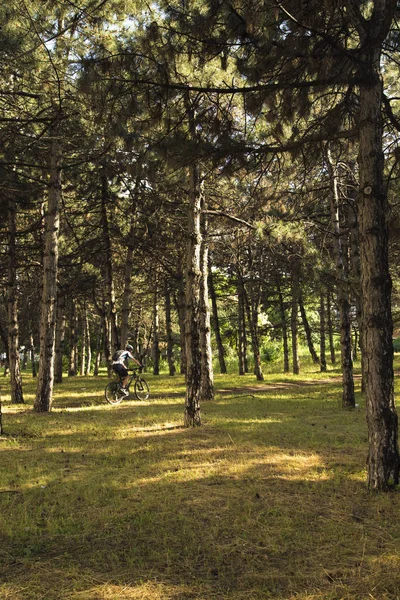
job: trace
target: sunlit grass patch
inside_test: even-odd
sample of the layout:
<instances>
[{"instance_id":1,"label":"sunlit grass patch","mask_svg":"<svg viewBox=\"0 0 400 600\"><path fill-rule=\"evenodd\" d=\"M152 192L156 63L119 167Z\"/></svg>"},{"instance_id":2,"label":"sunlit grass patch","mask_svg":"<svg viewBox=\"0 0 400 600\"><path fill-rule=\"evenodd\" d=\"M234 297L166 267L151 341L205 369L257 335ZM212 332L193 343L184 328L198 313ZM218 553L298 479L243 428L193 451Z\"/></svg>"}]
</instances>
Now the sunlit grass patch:
<instances>
[{"instance_id":1,"label":"sunlit grass patch","mask_svg":"<svg viewBox=\"0 0 400 600\"><path fill-rule=\"evenodd\" d=\"M297 377L272 374L259 383L251 376L217 376L215 401L202 403L203 427L183 429L184 377L146 375L152 392L148 403L129 399L116 406L107 405L103 395L107 377L67 379L56 388L52 413L39 416L32 411L35 382L26 377L26 406L12 406L3 398L4 435L0 440L2 467L0 474L0 597L14 600L131 598L143 600L259 600L267 598L287 600L375 598L395 600L400 589L399 560L400 553L399 494L370 495L365 487L366 424L364 407L349 412L340 409L340 381L334 372L319 376L313 372Z\"/></svg>"}]
</instances>

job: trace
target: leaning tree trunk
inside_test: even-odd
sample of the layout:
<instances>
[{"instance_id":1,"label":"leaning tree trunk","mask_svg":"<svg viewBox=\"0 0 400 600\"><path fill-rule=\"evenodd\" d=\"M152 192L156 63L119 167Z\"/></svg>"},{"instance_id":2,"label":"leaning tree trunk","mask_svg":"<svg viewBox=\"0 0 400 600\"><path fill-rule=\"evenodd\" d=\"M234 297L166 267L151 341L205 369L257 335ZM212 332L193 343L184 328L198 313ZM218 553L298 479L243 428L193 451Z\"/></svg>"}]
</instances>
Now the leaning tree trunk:
<instances>
[{"instance_id":1,"label":"leaning tree trunk","mask_svg":"<svg viewBox=\"0 0 400 600\"><path fill-rule=\"evenodd\" d=\"M8 204L8 222L9 226L8 241L8 270L7 293L8 331L8 354L11 383L11 403L18 404L24 403L22 385L22 378L20 366L19 343L18 307L17 298L17 279L16 236L16 204L14 199L9 199Z\"/></svg>"},{"instance_id":2,"label":"leaning tree trunk","mask_svg":"<svg viewBox=\"0 0 400 600\"><path fill-rule=\"evenodd\" d=\"M227 372L225 357L225 352L222 340L220 326L216 293L214 285L214 280L210 262L208 268L208 280L210 297L211 301L212 311L212 321L215 337L216 342L218 350L218 355L220 374L226 374Z\"/></svg>"},{"instance_id":3,"label":"leaning tree trunk","mask_svg":"<svg viewBox=\"0 0 400 600\"><path fill-rule=\"evenodd\" d=\"M311 328L308 321L304 305L303 299L301 293L300 294L299 303L301 316L304 330L306 337L308 348L314 364L319 364L319 358L315 350L312 338L312 333Z\"/></svg>"},{"instance_id":4,"label":"leaning tree trunk","mask_svg":"<svg viewBox=\"0 0 400 600\"><path fill-rule=\"evenodd\" d=\"M351 327L348 274L348 251L345 241L344 233L340 225L339 204L339 184L337 167L333 165L330 151L328 148L326 156L331 185L330 206L335 261L336 265L337 282L337 299L339 311L340 325L341 358L342 374L342 405L346 408L353 408L355 404L353 369L351 335Z\"/></svg>"},{"instance_id":5,"label":"leaning tree trunk","mask_svg":"<svg viewBox=\"0 0 400 600\"><path fill-rule=\"evenodd\" d=\"M387 490L391 484L399 484L398 422L394 399L393 352L392 334L393 330L391 307L391 280L389 271L387 222L388 202L383 178L384 160L382 145L383 126L381 113L382 97L382 82L380 78L380 46L386 33L382 18L391 16L387 13L382 15L377 14L375 19L371 18L364 58L363 79L359 85L360 102L359 149L360 192L358 198L358 211L360 242L361 279L363 306L363 347L366 375L366 400L369 444L368 463L368 487L373 490ZM392 2L390 6L395 7L396 2Z\"/></svg>"},{"instance_id":6,"label":"leaning tree trunk","mask_svg":"<svg viewBox=\"0 0 400 600\"><path fill-rule=\"evenodd\" d=\"M43 263L43 281L40 326L40 350L39 367L36 396L34 406L35 412L47 412L51 411L54 380L54 357L56 314L57 282L58 256L58 242L60 219L61 175L61 149L58 137L54 136L52 140L50 167L50 179L47 212L45 219L45 247Z\"/></svg>"},{"instance_id":7,"label":"leaning tree trunk","mask_svg":"<svg viewBox=\"0 0 400 600\"><path fill-rule=\"evenodd\" d=\"M213 371L211 337L211 323L209 301L208 278L208 274L209 252L207 234L207 220L205 212L202 218L202 238L200 264L202 273L201 280L200 315L201 333L200 331L201 349L201 360L202 364L201 373L201 396L202 400L214 400L214 378ZM203 199L202 208L204 208L204 197Z\"/></svg>"}]
</instances>

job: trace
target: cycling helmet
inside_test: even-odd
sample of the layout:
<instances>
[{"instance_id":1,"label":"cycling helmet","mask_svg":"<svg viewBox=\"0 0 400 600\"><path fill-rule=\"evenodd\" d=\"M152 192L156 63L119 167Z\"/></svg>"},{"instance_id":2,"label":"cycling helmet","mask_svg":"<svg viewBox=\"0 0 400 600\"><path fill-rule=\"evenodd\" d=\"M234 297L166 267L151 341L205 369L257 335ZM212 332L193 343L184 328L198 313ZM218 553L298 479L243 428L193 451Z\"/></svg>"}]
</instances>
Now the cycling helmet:
<instances>
[{"instance_id":1,"label":"cycling helmet","mask_svg":"<svg viewBox=\"0 0 400 600\"><path fill-rule=\"evenodd\" d=\"M133 346L129 344L126 345L126 350L131 351L133 351Z\"/></svg>"}]
</instances>

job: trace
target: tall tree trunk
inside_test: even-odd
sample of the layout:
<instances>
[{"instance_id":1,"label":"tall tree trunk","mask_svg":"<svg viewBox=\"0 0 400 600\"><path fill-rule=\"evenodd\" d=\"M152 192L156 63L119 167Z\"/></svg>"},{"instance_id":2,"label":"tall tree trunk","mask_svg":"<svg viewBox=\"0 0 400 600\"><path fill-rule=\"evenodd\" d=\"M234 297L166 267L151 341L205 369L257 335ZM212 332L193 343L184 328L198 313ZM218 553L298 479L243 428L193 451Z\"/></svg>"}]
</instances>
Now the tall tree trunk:
<instances>
[{"instance_id":1,"label":"tall tree trunk","mask_svg":"<svg viewBox=\"0 0 400 600\"><path fill-rule=\"evenodd\" d=\"M293 374L300 374L300 365L298 347L298 314L300 291L298 272L298 265L296 260L296 264L293 265L292 276L292 296L291 319L291 327L292 349L292 354Z\"/></svg>"},{"instance_id":2,"label":"tall tree trunk","mask_svg":"<svg viewBox=\"0 0 400 600\"><path fill-rule=\"evenodd\" d=\"M35 352L33 335L31 332L30 337L30 347L31 365L31 369L32 377L36 379L37 374L35 358Z\"/></svg>"},{"instance_id":3,"label":"tall tree trunk","mask_svg":"<svg viewBox=\"0 0 400 600\"><path fill-rule=\"evenodd\" d=\"M84 373L86 376L90 375L91 370L92 354L91 344L90 325L89 317L88 312L86 307L85 309L85 334L86 342L87 356L85 364L85 369Z\"/></svg>"},{"instance_id":4,"label":"tall tree trunk","mask_svg":"<svg viewBox=\"0 0 400 600\"><path fill-rule=\"evenodd\" d=\"M384 162L382 147L383 124L381 111L382 99L382 82L380 76L380 46L386 33L385 23L390 22L389 6L394 10L396 2L374 3L374 11L369 22L368 36L365 45L362 79L359 85L360 103L359 126L359 152L360 192L358 198L358 211L360 242L361 277L363 305L363 349L366 373L366 400L369 444L368 463L368 487L373 490L387 490L392 483L398 485L399 479L398 421L394 400L392 324L391 301L391 280L389 271L387 218L388 206L383 176Z\"/></svg>"},{"instance_id":5,"label":"tall tree trunk","mask_svg":"<svg viewBox=\"0 0 400 600\"><path fill-rule=\"evenodd\" d=\"M11 403L18 404L24 403L22 385L22 378L20 366L19 343L18 307L17 296L17 268L16 245L16 204L14 200L10 198L8 202L8 223L9 227L8 238L8 270L7 293L8 333L8 354L11 382Z\"/></svg>"},{"instance_id":6,"label":"tall tree trunk","mask_svg":"<svg viewBox=\"0 0 400 600\"><path fill-rule=\"evenodd\" d=\"M45 218L45 246L43 270L43 281L40 326L40 350L39 367L36 396L34 406L35 412L47 412L51 411L54 380L54 355L56 316L57 282L58 256L58 241L60 221L61 175L61 149L58 137L54 135L52 141L50 165L50 179L47 212Z\"/></svg>"},{"instance_id":7,"label":"tall tree trunk","mask_svg":"<svg viewBox=\"0 0 400 600\"><path fill-rule=\"evenodd\" d=\"M110 234L107 208L109 201L109 187L106 173L104 169L101 174L102 193L101 196L101 217L103 241L104 255L105 289L106 287L107 300L106 304L107 308L107 316L111 331L111 342L112 352L118 349L120 345L117 326L116 305L113 274L111 238Z\"/></svg>"},{"instance_id":8,"label":"tall tree trunk","mask_svg":"<svg viewBox=\"0 0 400 600\"><path fill-rule=\"evenodd\" d=\"M201 207L202 203L198 170L198 166L193 163L189 168L189 181L190 188L188 214L187 272L186 277L186 326L185 330L186 366L186 391L184 421L185 426L201 426L200 400L201 384L201 359L200 340L201 320L200 313L201 291ZM195 141L196 133L193 108L189 107L188 112L190 137ZM188 97L187 106L189 106Z\"/></svg>"},{"instance_id":9,"label":"tall tree trunk","mask_svg":"<svg viewBox=\"0 0 400 600\"><path fill-rule=\"evenodd\" d=\"M325 309L325 296L321 291L320 300L320 372L327 372L326 355L326 336L325 332L326 328Z\"/></svg>"},{"instance_id":10,"label":"tall tree trunk","mask_svg":"<svg viewBox=\"0 0 400 600\"><path fill-rule=\"evenodd\" d=\"M204 212L201 221L202 238L200 262L201 272L201 278L200 283L201 287L200 294L200 322L201 330L200 334L201 348L201 400L214 400L214 384L212 347L211 344L211 325L209 299L208 276L209 252L207 234L207 218ZM202 195L202 209L204 210L205 199Z\"/></svg>"},{"instance_id":11,"label":"tall tree trunk","mask_svg":"<svg viewBox=\"0 0 400 600\"><path fill-rule=\"evenodd\" d=\"M333 163L329 148L326 155L331 185L330 205L334 250L337 278L338 282L337 286L338 302L340 322L341 359L342 373L342 403L343 407L353 408L355 405L352 352L351 343L351 326L348 277L348 254L343 231L341 230L339 208L340 203L339 194L339 183L337 167Z\"/></svg>"},{"instance_id":12,"label":"tall tree trunk","mask_svg":"<svg viewBox=\"0 0 400 600\"><path fill-rule=\"evenodd\" d=\"M165 319L166 323L167 345L167 359L169 370L169 375L174 377L176 370L173 353L174 343L172 324L171 313L171 294L168 282L165 285Z\"/></svg>"},{"instance_id":13,"label":"tall tree trunk","mask_svg":"<svg viewBox=\"0 0 400 600\"><path fill-rule=\"evenodd\" d=\"M332 310L331 293L327 292L326 298L327 304L327 320L326 318L328 329L329 346L330 352L330 359L332 365L336 364L336 358L334 340L333 330L332 315Z\"/></svg>"},{"instance_id":14,"label":"tall tree trunk","mask_svg":"<svg viewBox=\"0 0 400 600\"><path fill-rule=\"evenodd\" d=\"M289 373L290 369L289 353L288 332L288 326L287 324L285 306L283 296L279 282L278 283L279 311L280 311L281 322L282 336L283 347L284 361L284 373Z\"/></svg>"},{"instance_id":15,"label":"tall tree trunk","mask_svg":"<svg viewBox=\"0 0 400 600\"><path fill-rule=\"evenodd\" d=\"M307 317L301 293L300 294L299 303L301 316L304 330L305 332L308 348L314 364L319 364L319 359L314 347L311 329Z\"/></svg>"},{"instance_id":16,"label":"tall tree trunk","mask_svg":"<svg viewBox=\"0 0 400 600\"><path fill-rule=\"evenodd\" d=\"M135 232L136 196L138 192L135 192L135 199L131 211L131 218L130 229L127 241L127 251L124 269L124 287L122 300L121 317L121 339L120 344L121 348L125 348L128 342L129 332L129 319L131 310L132 294L131 283L132 285L132 273L134 258L135 236ZM136 183L136 189L139 190L139 180Z\"/></svg>"},{"instance_id":17,"label":"tall tree trunk","mask_svg":"<svg viewBox=\"0 0 400 600\"><path fill-rule=\"evenodd\" d=\"M159 313L158 290L158 284L156 280L156 288L154 292L153 301L153 341L152 346L153 368L153 375L159 375L160 371L160 357L159 334Z\"/></svg>"},{"instance_id":18,"label":"tall tree trunk","mask_svg":"<svg viewBox=\"0 0 400 600\"><path fill-rule=\"evenodd\" d=\"M87 316L86 315L86 306L84 306L82 310L80 322L81 336L81 342L80 365L80 376L84 376L85 372L86 354L86 320Z\"/></svg>"},{"instance_id":19,"label":"tall tree trunk","mask_svg":"<svg viewBox=\"0 0 400 600\"><path fill-rule=\"evenodd\" d=\"M212 322L217 346L218 350L218 357L219 363L220 373L223 374L227 373L225 358L225 353L221 335L219 318L218 311L217 298L214 285L214 280L212 272L211 266L209 263L208 274L208 278L209 290L212 308Z\"/></svg>"},{"instance_id":20,"label":"tall tree trunk","mask_svg":"<svg viewBox=\"0 0 400 600\"><path fill-rule=\"evenodd\" d=\"M65 296L59 294L57 304L57 317L56 328L55 351L55 383L62 383L63 377L63 356L65 333L66 324L65 305Z\"/></svg>"},{"instance_id":21,"label":"tall tree trunk","mask_svg":"<svg viewBox=\"0 0 400 600\"><path fill-rule=\"evenodd\" d=\"M261 357L258 332L258 302L254 297L254 291L252 286L251 289L251 297L249 298L245 285L243 285L244 296L243 297L249 326L250 330L254 363L254 373L258 381L263 381L264 379L261 363Z\"/></svg>"},{"instance_id":22,"label":"tall tree trunk","mask_svg":"<svg viewBox=\"0 0 400 600\"><path fill-rule=\"evenodd\" d=\"M102 351L103 340L102 339L103 333L103 329L101 321L98 327L96 342L96 351L94 365L94 376L98 376L100 367Z\"/></svg>"},{"instance_id":23,"label":"tall tree trunk","mask_svg":"<svg viewBox=\"0 0 400 600\"><path fill-rule=\"evenodd\" d=\"M77 336L78 338L77 329L77 322L75 300L71 298L69 310L69 357L68 376L72 377L77 375Z\"/></svg>"},{"instance_id":24,"label":"tall tree trunk","mask_svg":"<svg viewBox=\"0 0 400 600\"><path fill-rule=\"evenodd\" d=\"M180 373L185 375L186 371L186 337L185 333L186 325L186 305L185 292L184 279L183 275L178 277L177 284L178 282L178 294L175 298L175 304L178 315L179 322L180 340Z\"/></svg>"},{"instance_id":25,"label":"tall tree trunk","mask_svg":"<svg viewBox=\"0 0 400 600\"><path fill-rule=\"evenodd\" d=\"M244 290L243 279L238 265L237 270L237 285L238 307L238 353L239 375L244 375L248 372L247 359L246 327L245 311Z\"/></svg>"}]
</instances>

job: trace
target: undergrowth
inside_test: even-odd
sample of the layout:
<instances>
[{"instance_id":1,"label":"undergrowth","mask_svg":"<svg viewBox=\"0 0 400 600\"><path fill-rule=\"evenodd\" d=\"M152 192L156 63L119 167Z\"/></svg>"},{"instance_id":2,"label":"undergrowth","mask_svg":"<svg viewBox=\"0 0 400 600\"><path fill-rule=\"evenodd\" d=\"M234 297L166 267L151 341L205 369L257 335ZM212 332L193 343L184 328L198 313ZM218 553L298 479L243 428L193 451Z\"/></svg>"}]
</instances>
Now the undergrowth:
<instances>
[{"instance_id":1,"label":"undergrowth","mask_svg":"<svg viewBox=\"0 0 400 600\"><path fill-rule=\"evenodd\" d=\"M341 388L338 372L319 374L315 366L302 376L269 373L263 382L256 382L254 376L215 375L216 400L202 404L202 428L183 429L184 383L182 377L147 376L151 387L151 401L143 402L128 400L115 407L104 403L105 376L68 378L56 387L52 413L43 415L32 412L35 382L24 375L25 405L11 405L7 396L7 381L1 382L4 434L0 439L1 461L0 490L0 598L16 600L81 600L104 599L171 600L254 600L272 598L278 600L396 599L400 597L400 494L370 494L366 488L367 431L362 397L357 390L358 410L345 412L340 408Z\"/></svg>"}]
</instances>

